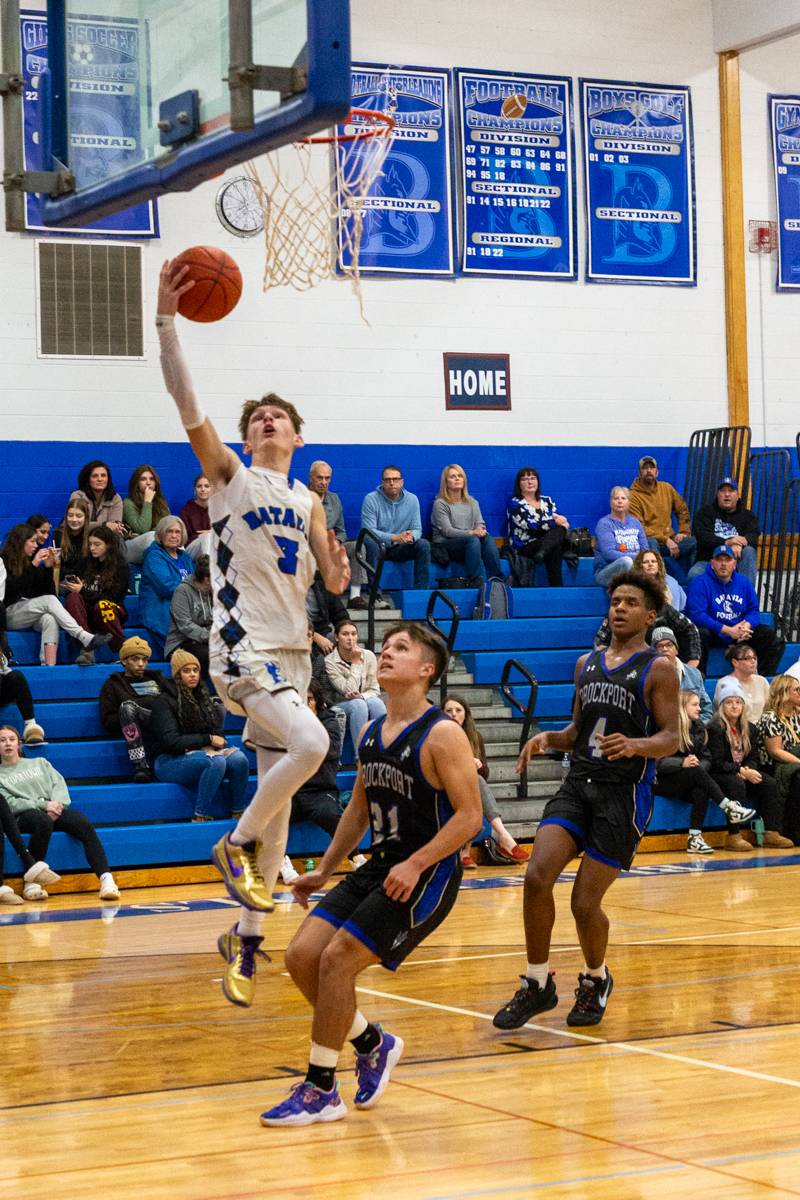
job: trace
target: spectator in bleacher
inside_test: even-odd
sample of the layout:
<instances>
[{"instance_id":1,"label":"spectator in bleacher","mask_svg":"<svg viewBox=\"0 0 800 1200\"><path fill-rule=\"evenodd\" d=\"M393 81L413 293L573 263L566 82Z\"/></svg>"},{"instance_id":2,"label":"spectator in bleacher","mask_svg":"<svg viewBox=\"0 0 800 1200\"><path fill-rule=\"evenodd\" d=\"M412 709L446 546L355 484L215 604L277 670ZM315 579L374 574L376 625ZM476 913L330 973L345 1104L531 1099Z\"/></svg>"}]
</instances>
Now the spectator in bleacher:
<instances>
[{"instance_id":1,"label":"spectator in bleacher","mask_svg":"<svg viewBox=\"0 0 800 1200\"><path fill-rule=\"evenodd\" d=\"M35 711L32 696L28 682L23 672L11 667L5 654L0 650L0 708L13 705L18 709L23 722L23 741L29 745L43 743L45 736L44 730L35 719Z\"/></svg>"},{"instance_id":2,"label":"spectator in bleacher","mask_svg":"<svg viewBox=\"0 0 800 1200\"><path fill-rule=\"evenodd\" d=\"M139 588L141 622L158 643L159 648L163 646L169 630L171 600L178 585L194 573L194 562L182 548L186 534L181 520L171 514L160 519L155 531L155 539L145 552Z\"/></svg>"},{"instance_id":3,"label":"spectator in bleacher","mask_svg":"<svg viewBox=\"0 0 800 1200\"><path fill-rule=\"evenodd\" d=\"M444 713L462 727L469 741L479 779L479 787L484 818L489 822L492 830L492 846L487 848L495 862L498 858L510 862L527 862L530 854L519 846L504 824L495 799L488 784L489 770L484 741L477 727L468 702L461 695L449 694L442 708ZM468 843L461 851L462 864L469 869L475 866Z\"/></svg>"},{"instance_id":4,"label":"spectator in bleacher","mask_svg":"<svg viewBox=\"0 0 800 1200\"><path fill-rule=\"evenodd\" d=\"M81 469L78 476L78 488L70 495L70 501L81 496L90 506L90 527L101 524L109 525L119 536L125 536L126 529L123 523L123 500L114 487L110 469L107 464L99 460L93 460Z\"/></svg>"},{"instance_id":5,"label":"spectator in bleacher","mask_svg":"<svg viewBox=\"0 0 800 1200\"><path fill-rule=\"evenodd\" d=\"M177 649L172 656L171 666L175 687L175 693L162 692L153 705L150 732L155 754L154 771L158 780L198 789L193 821L214 820L213 806L224 781L230 785L228 815L244 810L250 764L244 751L229 746L221 733L225 712L220 700L211 697L200 677L200 662L186 650Z\"/></svg>"},{"instance_id":6,"label":"spectator in bleacher","mask_svg":"<svg viewBox=\"0 0 800 1200\"><path fill-rule=\"evenodd\" d=\"M125 543L125 555L129 563L140 564L148 548L153 542L157 525L169 512L169 507L163 495L160 480L153 467L148 464L139 464L131 474L128 486L128 494L123 503L123 521L128 534Z\"/></svg>"},{"instance_id":7,"label":"spectator in bleacher","mask_svg":"<svg viewBox=\"0 0 800 1200\"><path fill-rule=\"evenodd\" d=\"M93 650L111 641L111 635L107 633L92 634L81 627L55 595L54 567L57 562L57 552L52 548L39 548L32 528L27 525L17 525L9 532L1 552L7 573L5 602L7 627L14 630L37 629L40 633L40 663L52 667L56 662L60 628L78 641L84 648Z\"/></svg>"},{"instance_id":8,"label":"spectator in bleacher","mask_svg":"<svg viewBox=\"0 0 800 1200\"><path fill-rule=\"evenodd\" d=\"M422 535L420 507L417 496L403 488L403 475L397 466L387 464L382 471L381 486L366 495L362 504L361 524L383 543L387 560L397 562L414 561L414 588L427 590L430 580L430 543ZM369 539L365 542L366 557L374 566L378 559L378 550L373 540Z\"/></svg>"},{"instance_id":9,"label":"spectator in bleacher","mask_svg":"<svg viewBox=\"0 0 800 1200\"><path fill-rule=\"evenodd\" d=\"M756 808L764 823L763 845L770 848L792 848L793 842L781 834L784 822L784 800L779 795L776 782L769 774L758 769L756 727L750 722L746 698L737 682L726 682L719 690L719 706L708 726L708 748L711 761L710 772L727 795L744 807L751 805Z\"/></svg>"},{"instance_id":10,"label":"spectator in bleacher","mask_svg":"<svg viewBox=\"0 0 800 1200\"><path fill-rule=\"evenodd\" d=\"M212 587L210 575L210 561L208 555L202 555L195 560L193 574L177 586L170 604L170 621L164 649L167 660L178 649L187 650L199 659L203 678L208 678L209 664L209 640L212 621Z\"/></svg>"},{"instance_id":11,"label":"spectator in bleacher","mask_svg":"<svg viewBox=\"0 0 800 1200\"><path fill-rule=\"evenodd\" d=\"M100 718L105 731L112 737L124 736L135 783L144 783L152 780L152 755L150 751L148 734L153 706L157 698L165 692L174 692L174 685L159 670L149 670L149 662L152 655L151 647L144 639L134 636L127 639L119 650L123 671L110 675L103 684L99 696Z\"/></svg>"},{"instance_id":12,"label":"spectator in bleacher","mask_svg":"<svg viewBox=\"0 0 800 1200\"><path fill-rule=\"evenodd\" d=\"M326 589L319 570L316 570L310 587L306 595L306 611L313 628L313 644L326 656L334 649L335 630L343 623L350 620L347 609L339 596L333 594Z\"/></svg>"},{"instance_id":13,"label":"spectator in bleacher","mask_svg":"<svg viewBox=\"0 0 800 1200\"><path fill-rule=\"evenodd\" d=\"M696 577L690 582L687 599L687 613L698 627L703 647L700 668L705 675L709 648L715 645L729 646L733 643L746 643L754 647L765 674L772 674L777 670L785 645L772 628L761 623L758 599L752 583L736 571L736 559L731 548L724 544L717 547L704 574Z\"/></svg>"},{"instance_id":14,"label":"spectator in bleacher","mask_svg":"<svg viewBox=\"0 0 800 1200\"><path fill-rule=\"evenodd\" d=\"M633 569L640 570L645 574L658 580L665 591L669 602L673 608L679 612L684 612L686 604L686 594L684 590L674 577L667 575L663 558L657 550L646 549L638 553L634 560Z\"/></svg>"},{"instance_id":15,"label":"spectator in bleacher","mask_svg":"<svg viewBox=\"0 0 800 1200\"><path fill-rule=\"evenodd\" d=\"M567 518L558 513L555 501L549 496L540 494L540 479L538 471L532 467L522 467L516 474L513 494L507 509L508 534L512 554L529 561L534 571L537 564L544 563L550 586L563 586L562 559L577 566L577 556L564 547L569 524ZM517 570L516 575L524 577L524 572Z\"/></svg>"},{"instance_id":16,"label":"spectator in bleacher","mask_svg":"<svg viewBox=\"0 0 800 1200\"><path fill-rule=\"evenodd\" d=\"M37 543L40 548L45 546L50 536L51 528L51 524L48 518L42 514L37 513L28 517L25 522L33 528L36 537Z\"/></svg>"},{"instance_id":17,"label":"spectator in bleacher","mask_svg":"<svg viewBox=\"0 0 800 1200\"><path fill-rule=\"evenodd\" d=\"M466 473L460 465L453 463L446 465L441 474L439 492L434 502L431 516L433 557L443 566L453 562L463 563L465 575L472 586L479 586L485 578L502 576L502 572L496 542L488 532L477 500L469 494Z\"/></svg>"},{"instance_id":18,"label":"spectator in bleacher","mask_svg":"<svg viewBox=\"0 0 800 1200\"><path fill-rule=\"evenodd\" d=\"M119 900L119 890L111 873L104 849L94 827L85 815L73 808L65 779L44 757L24 758L18 732L8 724L0 727L0 794L5 797L21 832L31 834L28 847L30 854L36 862L44 862L52 833L60 831L82 842L88 865L100 880L100 900ZM44 891L41 898L46 899L48 894Z\"/></svg>"},{"instance_id":19,"label":"spectator in bleacher","mask_svg":"<svg viewBox=\"0 0 800 1200\"><path fill-rule=\"evenodd\" d=\"M736 559L736 570L755 585L757 570L757 549L760 532L755 512L742 506L738 483L733 477L727 476L720 481L714 500L700 508L694 517L693 531L697 544L697 560L689 572L689 580L703 573L717 545L724 544L730 547Z\"/></svg>"},{"instance_id":20,"label":"spectator in bleacher","mask_svg":"<svg viewBox=\"0 0 800 1200\"><path fill-rule=\"evenodd\" d=\"M656 791L668 798L691 804L687 849L688 853L710 854L714 850L703 838L703 826L708 803L717 804L725 813L728 830L725 849L744 849L737 842L742 841L748 850L752 848L738 833L741 823L752 819L756 811L751 807L741 805L727 796L709 772L711 761L707 748L707 734L700 717L700 701L694 692L683 689L680 693L679 722L679 748L677 754L658 760Z\"/></svg>"},{"instance_id":21,"label":"spectator in bleacher","mask_svg":"<svg viewBox=\"0 0 800 1200\"><path fill-rule=\"evenodd\" d=\"M595 582L601 586L607 586L616 574L633 568L635 557L649 546L647 535L638 519L630 515L629 488L615 485L610 494L610 513L598 521L595 531L594 574Z\"/></svg>"},{"instance_id":22,"label":"spectator in bleacher","mask_svg":"<svg viewBox=\"0 0 800 1200\"><path fill-rule=\"evenodd\" d=\"M784 805L784 821L782 832L796 845L800 845L800 681L792 676L781 674L772 679L767 705L757 725L759 764L772 773L776 781L779 796Z\"/></svg>"},{"instance_id":23,"label":"spectator in bleacher","mask_svg":"<svg viewBox=\"0 0 800 1200\"><path fill-rule=\"evenodd\" d=\"M81 627L91 632L105 632L109 634L111 649L118 652L125 639L123 624L127 617L124 605L130 582L130 570L122 551L120 539L109 527L100 525L92 529L88 537L89 556L85 563L82 576L65 575L62 582L66 592L65 606ZM95 664L95 657L93 649L86 648L79 653L76 664L82 666Z\"/></svg>"},{"instance_id":24,"label":"spectator in bleacher","mask_svg":"<svg viewBox=\"0 0 800 1200\"><path fill-rule=\"evenodd\" d=\"M720 702L719 698L724 685L736 683L742 691L747 702L749 719L757 724L767 703L769 692L769 681L758 673L758 658L752 646L747 643L732 643L724 653L731 667L731 673L724 676L718 681L714 696L714 707L718 706Z\"/></svg>"},{"instance_id":25,"label":"spectator in bleacher","mask_svg":"<svg viewBox=\"0 0 800 1200\"><path fill-rule=\"evenodd\" d=\"M208 504L212 490L210 480L202 473L194 479L194 497L183 506L178 515L183 522L187 533L186 552L196 561L201 555L210 555L211 547L210 517L208 510Z\"/></svg>"},{"instance_id":26,"label":"spectator in bleacher","mask_svg":"<svg viewBox=\"0 0 800 1200\"><path fill-rule=\"evenodd\" d=\"M673 662L679 677L679 688L690 691L697 695L700 702L700 718L705 722L711 719L713 712L712 702L706 690L703 678L696 665L685 662L679 654L679 644L674 632L669 626L657 624L653 628L650 640L653 649Z\"/></svg>"},{"instance_id":27,"label":"spectator in bleacher","mask_svg":"<svg viewBox=\"0 0 800 1200\"><path fill-rule=\"evenodd\" d=\"M337 778L341 755L342 735L336 713L327 703L323 689L312 678L307 695L308 707L313 711L329 735L329 748L325 758L316 772L292 798L290 823L311 822L317 825L332 838L338 826L342 811ZM283 881L288 886L299 876L287 854L284 858L280 873ZM366 861L362 855L355 853L350 856L355 868Z\"/></svg>"},{"instance_id":28,"label":"spectator in bleacher","mask_svg":"<svg viewBox=\"0 0 800 1200\"><path fill-rule=\"evenodd\" d=\"M60 579L61 590L65 591L64 584L65 578L70 575L82 578L89 555L90 509L89 502L77 495L68 504L62 524L55 529L54 544L59 549Z\"/></svg>"},{"instance_id":29,"label":"spectator in bleacher","mask_svg":"<svg viewBox=\"0 0 800 1200\"><path fill-rule=\"evenodd\" d=\"M335 632L335 646L325 660L328 683L328 694L334 699L334 706L345 713L348 721L354 752L358 750L358 735L367 721L384 715L386 711L377 680L377 659L373 652L359 645L357 627L348 619L338 625Z\"/></svg>"},{"instance_id":30,"label":"spectator in bleacher","mask_svg":"<svg viewBox=\"0 0 800 1200\"><path fill-rule=\"evenodd\" d=\"M348 540L342 504L338 495L329 490L332 476L332 467L324 460L315 460L309 468L308 488L318 494L325 513L327 529L333 530L337 540L345 546L351 571L349 598L346 604L348 608L363 609L368 608L368 602L361 594L361 589L367 582L366 572L361 564L355 558L355 540Z\"/></svg>"},{"instance_id":31,"label":"spectator in bleacher","mask_svg":"<svg viewBox=\"0 0 800 1200\"><path fill-rule=\"evenodd\" d=\"M51 869L47 863L42 861L37 862L23 841L16 821L7 801L0 794L0 905L22 905L25 900L32 901L47 899L48 895L43 886L58 882L61 877ZM3 868L5 836L21 861L23 868L23 893L21 897L5 882Z\"/></svg>"},{"instance_id":32,"label":"spectator in bleacher","mask_svg":"<svg viewBox=\"0 0 800 1200\"><path fill-rule=\"evenodd\" d=\"M656 459L648 454L639 459L639 473L630 488L630 513L638 518L646 531L651 548L659 551L664 558L667 572L675 577L682 586L686 584L688 571L694 560L696 543L690 532L691 522L689 511L684 500L672 485L658 480L658 469ZM678 527L677 533L673 526L673 513L677 519Z\"/></svg>"}]
</instances>

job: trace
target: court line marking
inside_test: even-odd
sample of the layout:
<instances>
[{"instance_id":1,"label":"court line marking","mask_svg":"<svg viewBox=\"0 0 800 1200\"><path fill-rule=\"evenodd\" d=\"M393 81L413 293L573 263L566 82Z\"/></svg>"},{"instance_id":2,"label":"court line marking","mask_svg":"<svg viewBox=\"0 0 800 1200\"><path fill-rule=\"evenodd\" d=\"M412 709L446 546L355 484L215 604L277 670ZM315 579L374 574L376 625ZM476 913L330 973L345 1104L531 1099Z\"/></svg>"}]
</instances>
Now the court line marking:
<instances>
[{"instance_id":1,"label":"court line marking","mask_svg":"<svg viewBox=\"0 0 800 1200\"><path fill-rule=\"evenodd\" d=\"M800 1090L800 1081L743 1068L677 1054L623 1041L611 1041L585 1034L576 1033L568 1029L553 1028L528 1021L522 1028L526 1028L590 1045L605 1046L628 1053L633 1053L734 1075L762 1082L772 1083ZM368 988L357 986L356 991L377 997L391 999L397 1002L451 1013L485 1021L493 1021L490 1015L475 1011Z\"/></svg>"}]
</instances>

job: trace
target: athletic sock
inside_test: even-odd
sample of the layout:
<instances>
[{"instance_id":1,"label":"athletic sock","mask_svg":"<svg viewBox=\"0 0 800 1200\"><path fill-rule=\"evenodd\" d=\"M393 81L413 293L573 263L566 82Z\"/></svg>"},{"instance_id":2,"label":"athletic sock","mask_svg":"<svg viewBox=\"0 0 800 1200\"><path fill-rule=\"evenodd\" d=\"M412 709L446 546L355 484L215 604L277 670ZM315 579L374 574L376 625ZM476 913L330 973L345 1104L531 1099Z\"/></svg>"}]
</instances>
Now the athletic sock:
<instances>
[{"instance_id":1,"label":"athletic sock","mask_svg":"<svg viewBox=\"0 0 800 1200\"><path fill-rule=\"evenodd\" d=\"M339 1051L314 1043L312 1040L308 1069L306 1075L306 1081L324 1092L329 1092L334 1088L336 1067L339 1055Z\"/></svg>"},{"instance_id":2,"label":"athletic sock","mask_svg":"<svg viewBox=\"0 0 800 1200\"><path fill-rule=\"evenodd\" d=\"M382 1039L381 1034L375 1025L370 1023L364 1031L359 1036L349 1039L355 1050L358 1055L367 1055L377 1048L380 1044Z\"/></svg>"},{"instance_id":3,"label":"athletic sock","mask_svg":"<svg viewBox=\"0 0 800 1200\"><path fill-rule=\"evenodd\" d=\"M587 963L584 963L584 968L582 974L591 976L597 978L605 979L607 975L607 970L605 962L604 960L599 967L595 968L590 967Z\"/></svg>"},{"instance_id":4,"label":"athletic sock","mask_svg":"<svg viewBox=\"0 0 800 1200\"><path fill-rule=\"evenodd\" d=\"M350 590L349 598L354 599L360 597L361 593L361 585L351 585Z\"/></svg>"},{"instance_id":5,"label":"athletic sock","mask_svg":"<svg viewBox=\"0 0 800 1200\"><path fill-rule=\"evenodd\" d=\"M235 829L227 836L232 845L245 846L251 851L255 849L255 842L247 839L238 833L239 832Z\"/></svg>"},{"instance_id":6,"label":"athletic sock","mask_svg":"<svg viewBox=\"0 0 800 1200\"><path fill-rule=\"evenodd\" d=\"M526 966L526 978L536 983L542 988L546 986L548 980L549 968L549 960L541 964L533 964L528 962Z\"/></svg>"},{"instance_id":7,"label":"athletic sock","mask_svg":"<svg viewBox=\"0 0 800 1200\"><path fill-rule=\"evenodd\" d=\"M351 1026L346 1036L346 1040L351 1041L360 1036L367 1028L369 1023L366 1018L360 1010L356 1009Z\"/></svg>"},{"instance_id":8,"label":"athletic sock","mask_svg":"<svg viewBox=\"0 0 800 1200\"><path fill-rule=\"evenodd\" d=\"M35 718L31 718L24 721L24 727L23 732L26 732L28 729L36 724Z\"/></svg>"},{"instance_id":9,"label":"athletic sock","mask_svg":"<svg viewBox=\"0 0 800 1200\"><path fill-rule=\"evenodd\" d=\"M701 829L689 828L688 833L689 837L699 836L703 833Z\"/></svg>"},{"instance_id":10,"label":"athletic sock","mask_svg":"<svg viewBox=\"0 0 800 1200\"><path fill-rule=\"evenodd\" d=\"M242 905L236 929L237 934L241 937L257 937L261 935L261 930L263 922L264 914L244 907Z\"/></svg>"}]
</instances>

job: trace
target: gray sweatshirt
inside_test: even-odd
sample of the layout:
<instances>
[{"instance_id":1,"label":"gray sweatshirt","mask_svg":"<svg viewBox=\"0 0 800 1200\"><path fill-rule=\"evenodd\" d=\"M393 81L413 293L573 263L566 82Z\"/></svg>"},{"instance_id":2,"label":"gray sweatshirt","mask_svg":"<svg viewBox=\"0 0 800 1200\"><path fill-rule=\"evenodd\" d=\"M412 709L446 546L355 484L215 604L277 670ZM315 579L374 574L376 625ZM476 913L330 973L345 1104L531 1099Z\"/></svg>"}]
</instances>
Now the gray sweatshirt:
<instances>
[{"instance_id":1,"label":"gray sweatshirt","mask_svg":"<svg viewBox=\"0 0 800 1200\"><path fill-rule=\"evenodd\" d=\"M170 622L165 644L165 656L167 657L185 641L206 642L209 638L212 619L212 598L210 594L199 591L190 578L178 585L173 595L170 607Z\"/></svg>"},{"instance_id":2,"label":"gray sweatshirt","mask_svg":"<svg viewBox=\"0 0 800 1200\"><path fill-rule=\"evenodd\" d=\"M468 536L472 529L485 524L477 500L471 497L467 501L453 503L438 497L434 502L431 518L432 534L432 541Z\"/></svg>"}]
</instances>

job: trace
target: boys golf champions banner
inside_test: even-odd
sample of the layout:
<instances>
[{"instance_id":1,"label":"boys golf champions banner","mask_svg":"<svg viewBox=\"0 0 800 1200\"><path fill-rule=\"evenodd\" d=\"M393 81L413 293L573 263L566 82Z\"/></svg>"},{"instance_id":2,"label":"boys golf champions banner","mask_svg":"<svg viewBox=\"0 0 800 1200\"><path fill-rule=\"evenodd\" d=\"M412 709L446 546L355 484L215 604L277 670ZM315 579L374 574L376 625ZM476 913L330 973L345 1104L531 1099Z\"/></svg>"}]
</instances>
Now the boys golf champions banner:
<instances>
[{"instance_id":1,"label":"boys golf champions banner","mask_svg":"<svg viewBox=\"0 0 800 1200\"><path fill-rule=\"evenodd\" d=\"M696 252L694 162L690 88L583 79L579 80L586 188L587 248L587 282L629 283L696 286Z\"/></svg>"},{"instance_id":2,"label":"boys golf champions banner","mask_svg":"<svg viewBox=\"0 0 800 1200\"><path fill-rule=\"evenodd\" d=\"M778 263L777 286L779 290L800 290L800 96L770 95L768 101L777 205L777 221Z\"/></svg>"}]
</instances>

